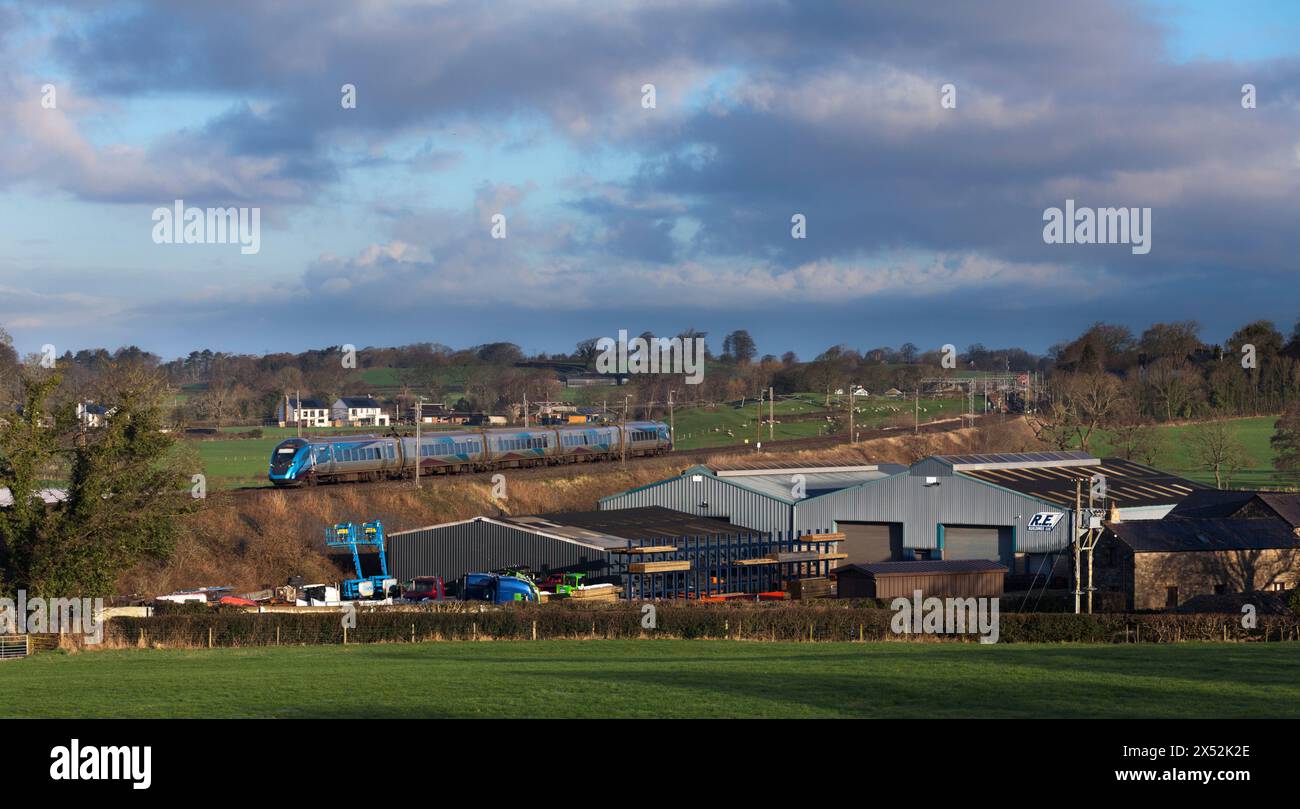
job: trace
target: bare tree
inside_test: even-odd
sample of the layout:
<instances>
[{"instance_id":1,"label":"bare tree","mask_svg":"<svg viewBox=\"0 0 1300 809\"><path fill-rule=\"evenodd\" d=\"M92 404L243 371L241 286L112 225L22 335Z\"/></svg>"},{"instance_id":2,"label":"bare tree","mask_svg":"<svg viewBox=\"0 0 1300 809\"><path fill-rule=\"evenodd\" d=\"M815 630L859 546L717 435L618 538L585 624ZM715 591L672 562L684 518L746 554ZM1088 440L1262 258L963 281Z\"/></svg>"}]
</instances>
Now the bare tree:
<instances>
[{"instance_id":1,"label":"bare tree","mask_svg":"<svg viewBox=\"0 0 1300 809\"><path fill-rule=\"evenodd\" d=\"M1188 441L1192 456L1198 466L1214 473L1217 488L1222 488L1230 482L1231 476L1245 465L1247 458L1246 451L1236 437L1229 422L1220 417L1193 427Z\"/></svg>"}]
</instances>

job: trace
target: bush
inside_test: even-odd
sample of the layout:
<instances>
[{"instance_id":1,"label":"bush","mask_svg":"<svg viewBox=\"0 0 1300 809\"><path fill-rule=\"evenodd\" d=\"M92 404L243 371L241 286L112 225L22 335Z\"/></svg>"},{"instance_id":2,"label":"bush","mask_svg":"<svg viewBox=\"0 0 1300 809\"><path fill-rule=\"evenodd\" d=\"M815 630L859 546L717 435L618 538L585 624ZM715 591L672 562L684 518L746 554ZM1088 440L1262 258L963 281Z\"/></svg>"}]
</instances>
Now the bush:
<instances>
[{"instance_id":1,"label":"bush","mask_svg":"<svg viewBox=\"0 0 1300 809\"><path fill-rule=\"evenodd\" d=\"M744 604L704 604L663 602L655 604L655 628L644 628L641 604L523 604L498 606L467 603L357 611L355 625L347 630L348 643L448 640L666 637L670 638L787 641L913 640L972 641L975 635L949 636L897 635L890 630L893 611L860 602ZM1096 614L999 612L999 641L1013 643L1090 643L1300 639L1300 619L1296 616L1260 616L1258 628L1246 630L1235 617L1213 614ZM344 642L343 612L257 613L206 610L200 605L176 605L180 607L198 606L201 610L170 609L146 618L113 618L108 625L105 638L110 645L207 646L257 646L284 644L331 644Z\"/></svg>"}]
</instances>

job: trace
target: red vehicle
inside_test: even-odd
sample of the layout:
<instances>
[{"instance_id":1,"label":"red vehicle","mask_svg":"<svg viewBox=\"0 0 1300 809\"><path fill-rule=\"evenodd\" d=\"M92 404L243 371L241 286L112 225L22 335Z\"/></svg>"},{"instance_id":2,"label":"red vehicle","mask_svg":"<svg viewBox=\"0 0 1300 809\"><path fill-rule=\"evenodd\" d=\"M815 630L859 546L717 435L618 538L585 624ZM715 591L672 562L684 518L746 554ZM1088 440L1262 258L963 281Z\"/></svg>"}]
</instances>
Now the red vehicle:
<instances>
[{"instance_id":1,"label":"red vehicle","mask_svg":"<svg viewBox=\"0 0 1300 809\"><path fill-rule=\"evenodd\" d=\"M426 577L417 577L408 582L407 586L403 591L402 596L403 600L416 602L435 601L442 601L447 598L443 581L440 577L432 576Z\"/></svg>"}]
</instances>

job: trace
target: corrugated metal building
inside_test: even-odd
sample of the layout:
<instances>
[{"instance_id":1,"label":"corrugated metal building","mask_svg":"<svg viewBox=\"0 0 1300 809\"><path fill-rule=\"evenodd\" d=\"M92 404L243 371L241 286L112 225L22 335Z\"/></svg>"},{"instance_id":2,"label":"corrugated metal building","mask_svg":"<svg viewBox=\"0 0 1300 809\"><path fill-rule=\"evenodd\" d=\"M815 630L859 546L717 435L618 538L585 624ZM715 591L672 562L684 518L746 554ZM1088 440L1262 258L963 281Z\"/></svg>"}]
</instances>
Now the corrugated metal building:
<instances>
[{"instance_id":1,"label":"corrugated metal building","mask_svg":"<svg viewBox=\"0 0 1300 809\"><path fill-rule=\"evenodd\" d=\"M825 576L841 558L835 551L840 539L839 535L781 538L736 526L722 520L700 517L658 506L618 510L530 516L482 517L389 534L387 545L390 572L402 582L420 576L438 576L451 583L469 573L524 566L541 575L576 572L587 574L587 581L603 580L621 583L628 597L706 597L731 592L767 592L793 579Z\"/></svg>"},{"instance_id":2,"label":"corrugated metal building","mask_svg":"<svg viewBox=\"0 0 1300 809\"><path fill-rule=\"evenodd\" d=\"M601 511L652 506L660 506L687 513L727 520L735 525L772 534L789 535L795 531L795 506L803 499L820 496L849 487L885 478L903 471L906 467L894 464L875 465L719 471L703 466L692 467L680 475L603 498L598 502Z\"/></svg>"},{"instance_id":3,"label":"corrugated metal building","mask_svg":"<svg viewBox=\"0 0 1300 809\"><path fill-rule=\"evenodd\" d=\"M651 504L730 520L734 524L770 531L841 532L847 536L841 547L850 565L913 559L985 559L1000 562L1016 573L1060 573L1070 541L1075 484L1101 474L1107 478L1108 505L1119 507L1123 520L1160 517L1190 493L1204 487L1131 462L1100 459L1079 451L1004 455L932 456L908 468L885 465L856 472L864 477L855 481L843 467L749 471L734 475L697 466L679 476L600 500L602 510ZM778 482L791 487L799 474L805 478L804 498L777 489Z\"/></svg>"}]
</instances>

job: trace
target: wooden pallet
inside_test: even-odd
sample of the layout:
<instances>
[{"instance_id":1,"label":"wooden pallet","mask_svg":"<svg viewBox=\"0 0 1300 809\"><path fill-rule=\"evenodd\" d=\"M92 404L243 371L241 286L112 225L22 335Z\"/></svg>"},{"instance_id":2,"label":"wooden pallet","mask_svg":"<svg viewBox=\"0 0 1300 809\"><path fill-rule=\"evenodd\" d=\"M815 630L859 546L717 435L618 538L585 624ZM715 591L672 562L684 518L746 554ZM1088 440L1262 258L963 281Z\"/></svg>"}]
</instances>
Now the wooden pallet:
<instances>
[{"instance_id":1,"label":"wooden pallet","mask_svg":"<svg viewBox=\"0 0 1300 809\"><path fill-rule=\"evenodd\" d=\"M805 535L795 540L798 542L838 542L846 539L846 535L842 532L835 532L821 534Z\"/></svg>"},{"instance_id":2,"label":"wooden pallet","mask_svg":"<svg viewBox=\"0 0 1300 809\"><path fill-rule=\"evenodd\" d=\"M622 548L610 549L609 553L628 554L636 555L641 554L658 554L675 552L680 549L675 546L645 546L647 547L629 548Z\"/></svg>"}]
</instances>

